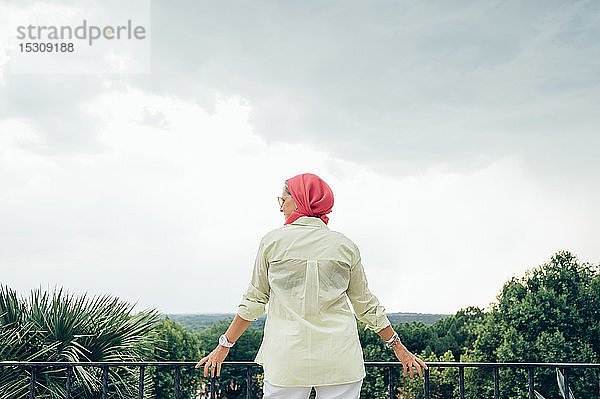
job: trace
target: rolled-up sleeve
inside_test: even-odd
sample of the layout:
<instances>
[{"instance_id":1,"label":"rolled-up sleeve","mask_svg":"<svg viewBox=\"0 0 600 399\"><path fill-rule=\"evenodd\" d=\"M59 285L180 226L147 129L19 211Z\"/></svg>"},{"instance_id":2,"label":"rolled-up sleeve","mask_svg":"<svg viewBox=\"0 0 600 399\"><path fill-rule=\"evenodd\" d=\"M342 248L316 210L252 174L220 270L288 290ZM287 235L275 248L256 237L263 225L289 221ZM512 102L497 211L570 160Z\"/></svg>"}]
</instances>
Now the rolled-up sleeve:
<instances>
[{"instance_id":1,"label":"rolled-up sleeve","mask_svg":"<svg viewBox=\"0 0 600 399\"><path fill-rule=\"evenodd\" d=\"M369 329L375 332L379 331L391 324L385 313L385 308L379 302L375 295L370 292L359 252L358 247L354 246L354 259L350 269L350 280L346 293L354 309L357 318L366 324L365 329Z\"/></svg>"},{"instance_id":2,"label":"rolled-up sleeve","mask_svg":"<svg viewBox=\"0 0 600 399\"><path fill-rule=\"evenodd\" d=\"M266 311L265 307L269 300L270 288L267 273L267 262L265 258L265 247L263 238L260 244L255 261L251 280L247 290L243 296L237 312L240 317L248 321L253 321L263 315Z\"/></svg>"}]
</instances>

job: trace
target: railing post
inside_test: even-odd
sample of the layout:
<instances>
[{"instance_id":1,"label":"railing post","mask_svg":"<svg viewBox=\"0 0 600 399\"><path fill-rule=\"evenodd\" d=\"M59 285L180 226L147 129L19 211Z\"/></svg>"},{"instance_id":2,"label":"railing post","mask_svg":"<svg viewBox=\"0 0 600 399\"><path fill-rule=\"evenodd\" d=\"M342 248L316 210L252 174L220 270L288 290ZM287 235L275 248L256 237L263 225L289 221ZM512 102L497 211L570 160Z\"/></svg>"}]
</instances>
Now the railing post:
<instances>
[{"instance_id":1,"label":"railing post","mask_svg":"<svg viewBox=\"0 0 600 399\"><path fill-rule=\"evenodd\" d=\"M392 373L393 369L392 366L389 366L388 369L388 382L389 398L392 399L394 398L393 391L393 378Z\"/></svg>"},{"instance_id":2,"label":"railing post","mask_svg":"<svg viewBox=\"0 0 600 399\"><path fill-rule=\"evenodd\" d=\"M459 393L460 399L464 399L464 368L463 366L459 366Z\"/></svg>"},{"instance_id":3,"label":"railing post","mask_svg":"<svg viewBox=\"0 0 600 399\"><path fill-rule=\"evenodd\" d=\"M529 390L529 399L535 399L534 396L534 390L533 373L533 369L532 367L528 367L528 378L529 384L528 382Z\"/></svg>"},{"instance_id":4,"label":"railing post","mask_svg":"<svg viewBox=\"0 0 600 399\"><path fill-rule=\"evenodd\" d=\"M494 399L499 399L499 368L497 367L493 367L494 385Z\"/></svg>"},{"instance_id":5,"label":"railing post","mask_svg":"<svg viewBox=\"0 0 600 399\"><path fill-rule=\"evenodd\" d=\"M429 369L427 369L425 370L424 381L424 397L425 399L429 399Z\"/></svg>"},{"instance_id":6,"label":"railing post","mask_svg":"<svg viewBox=\"0 0 600 399\"><path fill-rule=\"evenodd\" d=\"M180 397L180 380L181 368L180 366L176 366L175 375L174 398L176 399L179 399Z\"/></svg>"},{"instance_id":7,"label":"railing post","mask_svg":"<svg viewBox=\"0 0 600 399\"><path fill-rule=\"evenodd\" d=\"M72 366L68 366L67 369L66 388L66 398L64 399L70 399L71 395L72 375Z\"/></svg>"},{"instance_id":8,"label":"railing post","mask_svg":"<svg viewBox=\"0 0 600 399\"><path fill-rule=\"evenodd\" d=\"M246 397L247 399L251 399L252 395L252 366L250 365L251 366L247 366L246 386Z\"/></svg>"},{"instance_id":9,"label":"railing post","mask_svg":"<svg viewBox=\"0 0 600 399\"><path fill-rule=\"evenodd\" d=\"M563 374L564 376L564 381L565 397L568 399L570 399L569 391L568 376L568 368L566 367L565 366Z\"/></svg>"},{"instance_id":10,"label":"railing post","mask_svg":"<svg viewBox=\"0 0 600 399\"><path fill-rule=\"evenodd\" d=\"M103 366L102 383L102 399L107 399L108 395L108 366Z\"/></svg>"},{"instance_id":11,"label":"railing post","mask_svg":"<svg viewBox=\"0 0 600 399\"><path fill-rule=\"evenodd\" d=\"M216 399L216 385L215 376L212 376L211 379L211 384L210 389L211 393L210 395L211 399Z\"/></svg>"},{"instance_id":12,"label":"railing post","mask_svg":"<svg viewBox=\"0 0 600 399\"><path fill-rule=\"evenodd\" d=\"M138 395L138 399L143 399L144 385L144 376L145 366L143 365L140 366L139 374L139 378Z\"/></svg>"},{"instance_id":13,"label":"railing post","mask_svg":"<svg viewBox=\"0 0 600 399\"><path fill-rule=\"evenodd\" d=\"M30 384L29 395L29 399L35 399L35 393L36 373L37 371L36 367L31 367L30 374Z\"/></svg>"}]
</instances>

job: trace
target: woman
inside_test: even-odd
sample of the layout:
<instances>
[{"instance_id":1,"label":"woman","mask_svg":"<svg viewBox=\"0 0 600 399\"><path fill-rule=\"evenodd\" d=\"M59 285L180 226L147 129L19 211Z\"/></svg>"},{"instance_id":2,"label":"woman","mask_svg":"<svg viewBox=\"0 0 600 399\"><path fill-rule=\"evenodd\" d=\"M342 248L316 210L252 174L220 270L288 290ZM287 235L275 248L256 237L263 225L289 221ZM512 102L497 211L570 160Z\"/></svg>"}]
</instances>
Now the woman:
<instances>
[{"instance_id":1,"label":"woman","mask_svg":"<svg viewBox=\"0 0 600 399\"><path fill-rule=\"evenodd\" d=\"M365 373L363 355L354 316L348 304L349 299L357 318L365 323L367 328L376 332L395 353L406 372L413 376L413 366L422 377L421 367L427 369L425 363L408 351L392 328L383 307L369 290L357 245L342 234L328 229L327 225L334 201L330 187L315 174L299 174L285 181L283 195L279 199L280 210L285 216L284 226L267 233L261 241L255 262L251 281L236 315L226 333L220 337L218 346L197 364L196 368L205 363L204 376L211 367L211 376L220 375L221 366L231 347L251 323L264 314L269 303L262 343L255 360L264 367L264 398L308 398L313 386L319 398L358 398Z\"/></svg>"}]
</instances>

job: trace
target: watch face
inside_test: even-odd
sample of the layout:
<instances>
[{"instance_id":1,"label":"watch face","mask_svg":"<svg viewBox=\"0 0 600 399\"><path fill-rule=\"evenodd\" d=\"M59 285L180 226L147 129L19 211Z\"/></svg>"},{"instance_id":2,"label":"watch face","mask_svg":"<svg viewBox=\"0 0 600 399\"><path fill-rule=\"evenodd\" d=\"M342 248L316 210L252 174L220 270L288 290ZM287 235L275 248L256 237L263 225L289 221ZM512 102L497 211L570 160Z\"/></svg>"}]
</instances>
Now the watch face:
<instances>
[{"instance_id":1,"label":"watch face","mask_svg":"<svg viewBox=\"0 0 600 399\"><path fill-rule=\"evenodd\" d=\"M227 347L231 347L232 346L227 340L224 334L219 337L219 343L223 346Z\"/></svg>"}]
</instances>

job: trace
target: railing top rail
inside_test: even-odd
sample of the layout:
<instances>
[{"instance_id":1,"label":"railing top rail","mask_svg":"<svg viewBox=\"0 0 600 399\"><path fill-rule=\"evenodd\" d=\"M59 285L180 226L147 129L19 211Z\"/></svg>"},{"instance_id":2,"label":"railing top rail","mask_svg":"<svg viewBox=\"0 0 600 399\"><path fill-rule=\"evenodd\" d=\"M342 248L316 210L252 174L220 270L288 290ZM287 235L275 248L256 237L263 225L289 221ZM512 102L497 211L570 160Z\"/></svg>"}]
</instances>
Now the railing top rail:
<instances>
[{"instance_id":1,"label":"railing top rail","mask_svg":"<svg viewBox=\"0 0 600 399\"><path fill-rule=\"evenodd\" d=\"M0 361L0 366L97 366L95 367L104 366L129 366L133 367L146 366L194 366L199 362L195 361L144 361L140 362L128 361L113 361L91 362L37 362L15 361ZM260 365L254 362L234 361L225 361L224 364L244 366L258 366Z\"/></svg>"},{"instance_id":2,"label":"railing top rail","mask_svg":"<svg viewBox=\"0 0 600 399\"><path fill-rule=\"evenodd\" d=\"M116 361L94 362L38 362L16 361L0 361L0 366L93 366L99 367L104 366L129 366L133 367L146 366L194 366L199 362L193 361L148 361L138 362ZM483 362L424 362L430 367L486 367L490 368L511 367L521 368L534 367L549 367L572 368L600 368L600 363L567 363L563 362L553 363L519 362L485 363ZM401 362L383 362L367 361L363 363L368 366L401 366ZM249 361L225 361L223 364L242 366L260 366L257 363Z\"/></svg>"},{"instance_id":3,"label":"railing top rail","mask_svg":"<svg viewBox=\"0 0 600 399\"><path fill-rule=\"evenodd\" d=\"M600 363L588 363L566 362L547 363L535 362L425 362L428 367L487 367L491 368L508 367L521 367L525 368L530 367L549 367L572 368L600 368ZM401 362L365 362L365 365L401 365Z\"/></svg>"}]
</instances>

